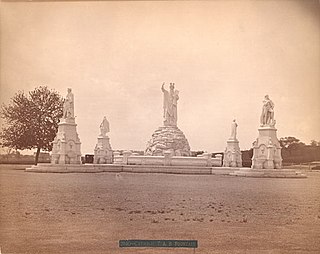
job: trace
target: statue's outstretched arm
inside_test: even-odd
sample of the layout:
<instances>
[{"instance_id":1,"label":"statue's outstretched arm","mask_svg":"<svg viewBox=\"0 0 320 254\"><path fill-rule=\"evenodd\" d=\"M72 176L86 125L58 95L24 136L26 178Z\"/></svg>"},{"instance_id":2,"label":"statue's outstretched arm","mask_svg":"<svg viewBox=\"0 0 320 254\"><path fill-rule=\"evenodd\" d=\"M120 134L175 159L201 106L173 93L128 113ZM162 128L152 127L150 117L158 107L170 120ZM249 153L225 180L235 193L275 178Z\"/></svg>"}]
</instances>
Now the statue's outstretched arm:
<instances>
[{"instance_id":1,"label":"statue's outstretched arm","mask_svg":"<svg viewBox=\"0 0 320 254\"><path fill-rule=\"evenodd\" d=\"M164 87L165 83L164 81L161 88L162 92L166 91L165 90Z\"/></svg>"}]
</instances>

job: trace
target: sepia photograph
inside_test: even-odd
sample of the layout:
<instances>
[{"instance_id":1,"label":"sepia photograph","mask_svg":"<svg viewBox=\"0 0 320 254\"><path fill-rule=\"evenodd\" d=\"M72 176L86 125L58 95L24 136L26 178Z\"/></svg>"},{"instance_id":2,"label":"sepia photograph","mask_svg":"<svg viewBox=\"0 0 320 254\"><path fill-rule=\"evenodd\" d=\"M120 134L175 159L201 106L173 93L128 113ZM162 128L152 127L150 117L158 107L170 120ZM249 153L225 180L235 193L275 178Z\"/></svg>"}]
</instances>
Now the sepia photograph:
<instances>
[{"instance_id":1,"label":"sepia photograph","mask_svg":"<svg viewBox=\"0 0 320 254\"><path fill-rule=\"evenodd\" d=\"M320 0L273 0L151 1L21 0L0 0L0 254L55 254L59 253L96 254L174 254L195 253L202 254L253 253L320 253Z\"/></svg>"}]
</instances>

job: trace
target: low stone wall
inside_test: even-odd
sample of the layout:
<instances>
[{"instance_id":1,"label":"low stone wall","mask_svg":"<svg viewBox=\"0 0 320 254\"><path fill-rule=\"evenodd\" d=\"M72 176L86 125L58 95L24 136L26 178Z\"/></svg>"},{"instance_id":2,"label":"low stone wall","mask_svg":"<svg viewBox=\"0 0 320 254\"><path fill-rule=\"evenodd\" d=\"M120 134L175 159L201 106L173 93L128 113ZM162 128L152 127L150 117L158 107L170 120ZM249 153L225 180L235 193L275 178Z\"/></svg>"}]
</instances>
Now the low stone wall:
<instances>
[{"instance_id":1,"label":"low stone wall","mask_svg":"<svg viewBox=\"0 0 320 254\"><path fill-rule=\"evenodd\" d=\"M26 168L25 171L29 172L48 173L90 173L109 172L119 172L123 171L123 167L121 165L107 164L51 164L40 163L40 164L31 166Z\"/></svg>"},{"instance_id":2,"label":"low stone wall","mask_svg":"<svg viewBox=\"0 0 320 254\"><path fill-rule=\"evenodd\" d=\"M63 165L55 164L39 164L36 166L26 167L26 172L41 173L99 173L103 172L130 173L153 173L176 174L184 174L207 175L228 175L236 169L232 168L216 167L192 166L174 166L152 165L137 165L103 164L83 164L77 165L67 164Z\"/></svg>"},{"instance_id":3,"label":"low stone wall","mask_svg":"<svg viewBox=\"0 0 320 254\"><path fill-rule=\"evenodd\" d=\"M217 155L213 159L210 154L206 153L197 157L172 156L170 152L166 153L166 151L164 156L144 156L132 154L130 151L126 151L121 156L119 152L114 152L114 164L123 165L148 165L171 166L183 166L206 167L213 167L211 166L220 167L222 164L222 155Z\"/></svg>"},{"instance_id":4,"label":"low stone wall","mask_svg":"<svg viewBox=\"0 0 320 254\"><path fill-rule=\"evenodd\" d=\"M121 156L119 152L114 152L114 159L113 164L83 164L79 165L75 164L39 164L36 166L26 168L26 172L67 173L88 173L111 172L149 173L158 173L181 174L206 174L204 175L221 174L226 175L234 171L231 169L226 169L221 167L222 163L222 156L217 154L215 158L211 158L211 154L207 153L197 157L172 156L170 152L165 152L165 156L142 156L126 151Z\"/></svg>"}]
</instances>

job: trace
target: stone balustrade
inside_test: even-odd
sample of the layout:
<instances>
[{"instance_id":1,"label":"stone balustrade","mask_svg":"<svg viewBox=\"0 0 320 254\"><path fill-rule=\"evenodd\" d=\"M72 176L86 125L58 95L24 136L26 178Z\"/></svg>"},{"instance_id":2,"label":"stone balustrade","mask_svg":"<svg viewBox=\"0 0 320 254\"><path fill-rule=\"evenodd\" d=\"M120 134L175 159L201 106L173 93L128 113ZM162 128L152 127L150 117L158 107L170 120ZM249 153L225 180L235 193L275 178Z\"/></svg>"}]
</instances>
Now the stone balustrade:
<instances>
[{"instance_id":1,"label":"stone balustrade","mask_svg":"<svg viewBox=\"0 0 320 254\"><path fill-rule=\"evenodd\" d=\"M212 158L210 153L206 153L197 157L172 156L170 152L165 152L163 156L152 156L138 155L134 155L129 151L125 151L122 156L119 152L114 152L114 164L129 165L148 165L171 166L185 166L208 167L213 167L211 166L220 167L222 164L222 155L216 155L216 157Z\"/></svg>"}]
</instances>

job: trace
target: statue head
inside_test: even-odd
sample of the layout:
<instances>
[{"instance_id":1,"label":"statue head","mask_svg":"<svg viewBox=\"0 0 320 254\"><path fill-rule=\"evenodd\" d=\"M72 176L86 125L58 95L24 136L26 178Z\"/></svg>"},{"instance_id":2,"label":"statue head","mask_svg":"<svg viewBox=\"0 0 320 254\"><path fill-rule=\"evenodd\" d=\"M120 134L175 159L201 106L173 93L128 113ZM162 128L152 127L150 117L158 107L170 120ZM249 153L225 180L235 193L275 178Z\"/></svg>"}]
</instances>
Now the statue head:
<instances>
[{"instance_id":1,"label":"statue head","mask_svg":"<svg viewBox=\"0 0 320 254\"><path fill-rule=\"evenodd\" d=\"M170 90L174 90L174 83L170 83Z\"/></svg>"},{"instance_id":2,"label":"statue head","mask_svg":"<svg viewBox=\"0 0 320 254\"><path fill-rule=\"evenodd\" d=\"M71 93L71 88L68 88L67 91L69 93Z\"/></svg>"},{"instance_id":3,"label":"statue head","mask_svg":"<svg viewBox=\"0 0 320 254\"><path fill-rule=\"evenodd\" d=\"M268 100L269 100L269 95L265 95L265 99Z\"/></svg>"}]
</instances>

